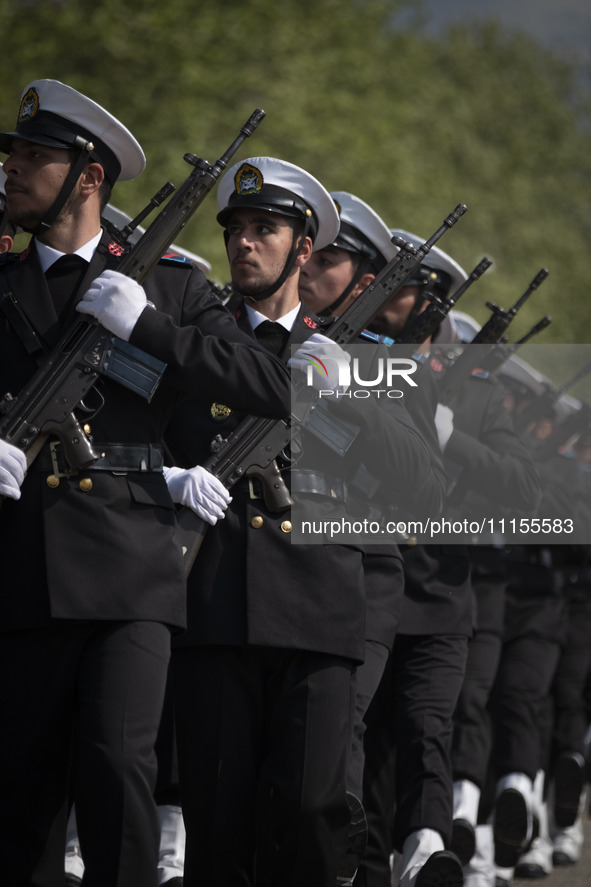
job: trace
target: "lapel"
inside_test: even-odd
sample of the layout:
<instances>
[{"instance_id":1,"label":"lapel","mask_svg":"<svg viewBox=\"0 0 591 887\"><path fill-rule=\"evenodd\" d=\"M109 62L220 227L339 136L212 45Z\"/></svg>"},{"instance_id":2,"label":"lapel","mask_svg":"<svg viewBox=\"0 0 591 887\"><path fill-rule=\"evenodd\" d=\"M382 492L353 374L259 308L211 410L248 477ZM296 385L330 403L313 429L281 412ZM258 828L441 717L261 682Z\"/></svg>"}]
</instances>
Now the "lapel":
<instances>
[{"instance_id":1,"label":"lapel","mask_svg":"<svg viewBox=\"0 0 591 887\"><path fill-rule=\"evenodd\" d=\"M236 304L232 305L230 309L237 324L241 331L247 334L252 338L255 339L254 332L250 323L246 309L243 303L241 301Z\"/></svg>"},{"instance_id":2,"label":"lapel","mask_svg":"<svg viewBox=\"0 0 591 887\"><path fill-rule=\"evenodd\" d=\"M301 303L300 308L287 341L279 357L285 362L291 357L291 345L298 345L307 340L314 331L323 331L323 321L310 311L305 304ZM244 305L241 301L231 306L232 313L240 329L254 338L254 334Z\"/></svg>"},{"instance_id":3,"label":"lapel","mask_svg":"<svg viewBox=\"0 0 591 887\"><path fill-rule=\"evenodd\" d=\"M32 239L29 245L21 255L20 261L6 268L6 279L8 283L8 288L13 294L21 310L40 338L46 345L50 345L52 332L57 325L57 318L40 263L34 241Z\"/></svg>"},{"instance_id":4,"label":"lapel","mask_svg":"<svg viewBox=\"0 0 591 887\"><path fill-rule=\"evenodd\" d=\"M297 315L282 355L283 359L288 360L291 356L291 345L300 345L310 337L315 331L322 332L322 320L309 310L305 304L301 303L299 311Z\"/></svg>"},{"instance_id":5,"label":"lapel","mask_svg":"<svg viewBox=\"0 0 591 887\"><path fill-rule=\"evenodd\" d=\"M60 333L75 323L81 316L75 309L75 305L80 301L82 296L88 289L93 280L97 278L105 269L109 269L116 268L121 258L115 253L110 253L110 243L111 239L105 231L103 234L91 261L78 289L77 296L64 318Z\"/></svg>"},{"instance_id":6,"label":"lapel","mask_svg":"<svg viewBox=\"0 0 591 887\"><path fill-rule=\"evenodd\" d=\"M66 328L80 318L73 305L64 320L63 325L58 324L58 320L39 259L33 238L23 253L19 262L6 267L6 279L8 283L8 289L12 292L22 311L44 345L49 350L55 345ZM108 249L109 239L104 232L101 240L79 288L79 298L87 290L91 282L107 267L116 267L119 260L116 256L111 256Z\"/></svg>"}]
</instances>

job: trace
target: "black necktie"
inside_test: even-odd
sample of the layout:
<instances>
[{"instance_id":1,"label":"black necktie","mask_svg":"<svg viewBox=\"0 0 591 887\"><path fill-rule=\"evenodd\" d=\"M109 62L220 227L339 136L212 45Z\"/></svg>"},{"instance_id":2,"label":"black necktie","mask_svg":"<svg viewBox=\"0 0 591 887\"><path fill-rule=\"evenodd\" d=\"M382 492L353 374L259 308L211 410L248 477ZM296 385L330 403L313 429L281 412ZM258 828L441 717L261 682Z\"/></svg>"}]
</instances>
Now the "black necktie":
<instances>
[{"instance_id":1,"label":"black necktie","mask_svg":"<svg viewBox=\"0 0 591 887\"><path fill-rule=\"evenodd\" d=\"M46 281L59 319L64 315L78 290L79 285L88 266L88 262L76 254L69 254L61 257L46 270Z\"/></svg>"},{"instance_id":2,"label":"black necktie","mask_svg":"<svg viewBox=\"0 0 591 887\"><path fill-rule=\"evenodd\" d=\"M266 320L257 326L254 332L257 342L276 355L280 354L289 336L289 332L285 327L278 323Z\"/></svg>"}]
</instances>

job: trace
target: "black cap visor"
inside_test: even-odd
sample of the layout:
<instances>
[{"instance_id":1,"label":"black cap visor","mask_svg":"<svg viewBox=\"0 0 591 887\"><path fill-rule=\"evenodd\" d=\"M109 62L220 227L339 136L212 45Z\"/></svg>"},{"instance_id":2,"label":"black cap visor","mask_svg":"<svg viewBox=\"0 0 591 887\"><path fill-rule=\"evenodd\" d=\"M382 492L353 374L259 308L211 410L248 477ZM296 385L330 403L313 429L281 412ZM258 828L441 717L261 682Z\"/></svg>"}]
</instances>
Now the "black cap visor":
<instances>
[{"instance_id":1,"label":"black cap visor","mask_svg":"<svg viewBox=\"0 0 591 887\"><path fill-rule=\"evenodd\" d=\"M314 241L318 227L316 216L309 206L299 197L286 189L266 184L259 192L239 195L235 193L231 195L228 205L217 214L216 221L225 228L234 210L242 208L257 209L303 220L310 218L311 224L309 233Z\"/></svg>"}]
</instances>

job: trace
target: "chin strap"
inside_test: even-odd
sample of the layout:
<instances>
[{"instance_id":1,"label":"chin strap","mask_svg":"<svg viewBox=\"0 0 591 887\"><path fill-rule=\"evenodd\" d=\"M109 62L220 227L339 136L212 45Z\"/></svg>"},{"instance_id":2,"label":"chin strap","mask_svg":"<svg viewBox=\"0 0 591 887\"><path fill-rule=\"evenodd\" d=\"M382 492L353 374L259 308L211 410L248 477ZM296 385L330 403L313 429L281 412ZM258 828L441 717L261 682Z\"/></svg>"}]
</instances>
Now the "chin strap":
<instances>
[{"instance_id":1,"label":"chin strap","mask_svg":"<svg viewBox=\"0 0 591 887\"><path fill-rule=\"evenodd\" d=\"M47 232L51 228L73 190L75 185L83 170L89 161L90 154L94 149L94 144L77 135L73 147L76 153L69 172L56 199L43 220L31 233L37 236Z\"/></svg>"},{"instance_id":2,"label":"chin strap","mask_svg":"<svg viewBox=\"0 0 591 887\"><path fill-rule=\"evenodd\" d=\"M324 308L318 312L318 316L325 317L331 316L337 308L341 306L345 300L366 272L370 271L371 261L368 257L363 257L351 280L340 295L334 300L332 304Z\"/></svg>"}]
</instances>

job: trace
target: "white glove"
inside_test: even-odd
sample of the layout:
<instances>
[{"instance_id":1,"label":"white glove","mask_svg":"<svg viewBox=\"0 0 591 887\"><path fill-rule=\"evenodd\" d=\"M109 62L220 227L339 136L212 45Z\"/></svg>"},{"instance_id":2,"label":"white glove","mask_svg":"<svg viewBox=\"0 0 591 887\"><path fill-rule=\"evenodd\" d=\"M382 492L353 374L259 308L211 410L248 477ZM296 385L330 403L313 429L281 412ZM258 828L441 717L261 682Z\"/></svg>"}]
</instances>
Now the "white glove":
<instances>
[{"instance_id":1,"label":"white glove","mask_svg":"<svg viewBox=\"0 0 591 887\"><path fill-rule=\"evenodd\" d=\"M434 419L440 446L443 453L454 429L453 421L454 415L453 411L448 407L438 402Z\"/></svg>"},{"instance_id":2,"label":"white glove","mask_svg":"<svg viewBox=\"0 0 591 887\"><path fill-rule=\"evenodd\" d=\"M294 355L288 362L288 367L299 370L307 374L314 388L325 391L330 390L339 394L344 394L350 386L350 375L349 364L352 357L337 344L321 333L313 333L297 350Z\"/></svg>"},{"instance_id":3,"label":"white glove","mask_svg":"<svg viewBox=\"0 0 591 887\"><path fill-rule=\"evenodd\" d=\"M80 313L92 315L105 328L123 340L129 341L132 331L140 315L148 304L145 292L142 286L130 278L114 270L104 270L100 276L95 279L76 307Z\"/></svg>"},{"instance_id":4,"label":"white glove","mask_svg":"<svg viewBox=\"0 0 591 887\"><path fill-rule=\"evenodd\" d=\"M176 467L164 467L163 471L168 487L173 502L190 507L201 518L212 525L224 517L225 511L232 498L224 485L210 472L201 466L196 466L187 470Z\"/></svg>"},{"instance_id":5,"label":"white glove","mask_svg":"<svg viewBox=\"0 0 591 887\"><path fill-rule=\"evenodd\" d=\"M17 500L21 497L20 487L22 484L26 473L27 465L25 454L21 450L5 441L0 439L0 494L13 499Z\"/></svg>"}]
</instances>

